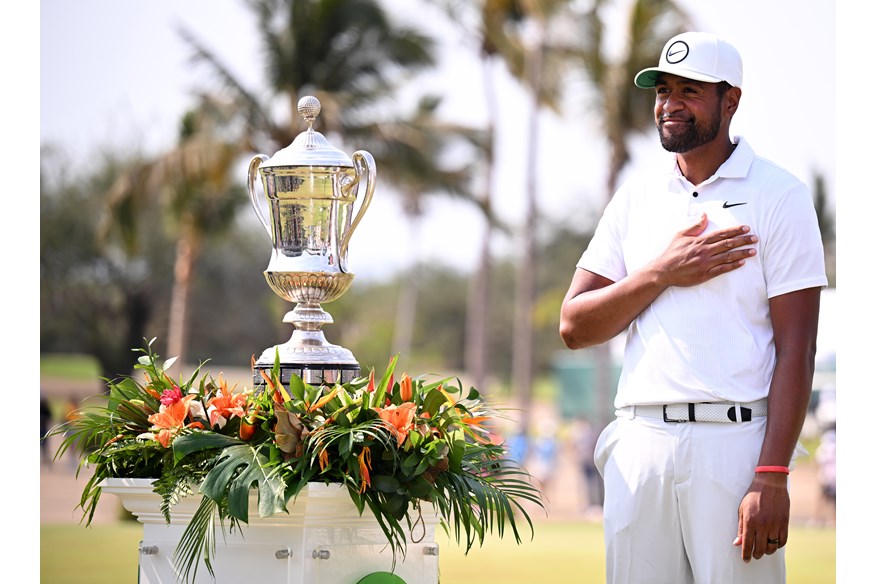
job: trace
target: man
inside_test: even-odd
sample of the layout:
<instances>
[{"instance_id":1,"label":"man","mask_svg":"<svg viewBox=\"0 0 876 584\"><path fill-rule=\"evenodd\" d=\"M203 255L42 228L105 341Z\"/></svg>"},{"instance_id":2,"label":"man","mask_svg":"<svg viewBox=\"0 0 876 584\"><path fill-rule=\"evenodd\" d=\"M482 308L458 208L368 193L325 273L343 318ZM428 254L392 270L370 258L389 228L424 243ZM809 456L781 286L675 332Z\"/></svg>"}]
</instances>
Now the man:
<instances>
[{"instance_id":1,"label":"man","mask_svg":"<svg viewBox=\"0 0 876 584\"><path fill-rule=\"evenodd\" d=\"M642 70L635 78L636 86L655 89L655 121L662 146L674 155L666 173L631 179L616 192L579 262L562 307L560 333L567 347L575 349L601 344L626 331L624 363L615 401L618 416L602 433L594 451L605 485L604 521L608 583L772 584L785 581L784 546L788 539L790 504L788 481L811 391L821 288L827 285L822 247L813 202L805 185L780 167L757 156L742 137L731 137L728 128L741 100L742 62L736 48L711 34L689 32L668 40L657 67Z\"/></svg>"}]
</instances>

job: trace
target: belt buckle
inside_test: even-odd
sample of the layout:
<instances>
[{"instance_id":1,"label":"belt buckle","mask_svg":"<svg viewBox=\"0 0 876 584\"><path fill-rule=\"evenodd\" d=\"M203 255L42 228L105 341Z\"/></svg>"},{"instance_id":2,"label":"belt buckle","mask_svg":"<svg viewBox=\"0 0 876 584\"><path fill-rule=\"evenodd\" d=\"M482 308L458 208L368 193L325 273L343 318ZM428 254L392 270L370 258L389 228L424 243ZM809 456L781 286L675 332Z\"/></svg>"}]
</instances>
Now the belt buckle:
<instances>
[{"instance_id":1,"label":"belt buckle","mask_svg":"<svg viewBox=\"0 0 876 584\"><path fill-rule=\"evenodd\" d=\"M693 414L693 408L694 404L688 404L689 414L689 419L672 419L667 416L667 408L669 404L662 405L663 417L664 422L671 423L686 423L694 419ZM682 405L681 403L676 405Z\"/></svg>"}]
</instances>

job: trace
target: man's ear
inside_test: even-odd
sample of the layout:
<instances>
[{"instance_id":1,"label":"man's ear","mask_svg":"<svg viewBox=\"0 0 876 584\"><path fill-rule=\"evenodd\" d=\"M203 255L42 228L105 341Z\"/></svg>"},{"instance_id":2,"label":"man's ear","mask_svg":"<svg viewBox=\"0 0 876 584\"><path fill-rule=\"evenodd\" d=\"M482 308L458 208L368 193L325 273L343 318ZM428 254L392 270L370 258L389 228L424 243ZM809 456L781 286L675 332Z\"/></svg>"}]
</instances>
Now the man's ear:
<instances>
[{"instance_id":1,"label":"man's ear","mask_svg":"<svg viewBox=\"0 0 876 584\"><path fill-rule=\"evenodd\" d=\"M737 87L731 87L724 93L724 106L726 113L731 116L735 114L738 108L741 97L741 88Z\"/></svg>"}]
</instances>

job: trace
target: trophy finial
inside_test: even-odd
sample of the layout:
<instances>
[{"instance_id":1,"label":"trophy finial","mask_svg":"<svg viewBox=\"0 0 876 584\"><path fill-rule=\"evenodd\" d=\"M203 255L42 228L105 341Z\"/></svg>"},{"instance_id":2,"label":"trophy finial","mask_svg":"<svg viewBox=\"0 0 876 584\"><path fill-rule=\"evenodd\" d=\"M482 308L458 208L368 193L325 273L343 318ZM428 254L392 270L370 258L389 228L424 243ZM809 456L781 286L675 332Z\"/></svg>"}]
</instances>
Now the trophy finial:
<instances>
[{"instance_id":1,"label":"trophy finial","mask_svg":"<svg viewBox=\"0 0 876 584\"><path fill-rule=\"evenodd\" d=\"M321 105L318 99L313 96L304 96L299 101L297 107L298 111L308 124L308 127L311 128L315 119L319 114L321 110Z\"/></svg>"}]
</instances>

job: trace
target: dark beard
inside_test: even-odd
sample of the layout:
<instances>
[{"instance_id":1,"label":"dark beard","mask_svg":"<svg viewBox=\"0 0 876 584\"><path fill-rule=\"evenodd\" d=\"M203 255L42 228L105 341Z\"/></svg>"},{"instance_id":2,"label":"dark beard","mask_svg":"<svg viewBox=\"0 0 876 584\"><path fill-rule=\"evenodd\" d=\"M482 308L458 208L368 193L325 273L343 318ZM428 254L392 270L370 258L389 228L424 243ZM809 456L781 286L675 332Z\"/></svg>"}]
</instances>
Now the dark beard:
<instances>
[{"instance_id":1,"label":"dark beard","mask_svg":"<svg viewBox=\"0 0 876 584\"><path fill-rule=\"evenodd\" d=\"M720 118L720 113L717 109L707 124L700 125L695 118L692 125L688 127L688 130L682 133L675 133L670 135L664 133L662 124L657 124L658 133L662 147L669 152L678 153L683 153L687 152L712 141L717 137L720 130L721 119Z\"/></svg>"}]
</instances>

